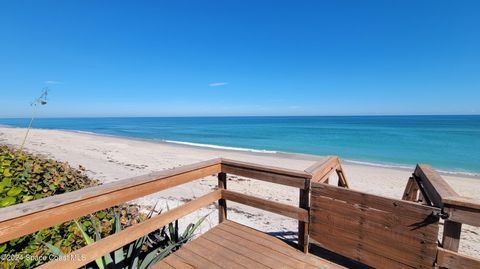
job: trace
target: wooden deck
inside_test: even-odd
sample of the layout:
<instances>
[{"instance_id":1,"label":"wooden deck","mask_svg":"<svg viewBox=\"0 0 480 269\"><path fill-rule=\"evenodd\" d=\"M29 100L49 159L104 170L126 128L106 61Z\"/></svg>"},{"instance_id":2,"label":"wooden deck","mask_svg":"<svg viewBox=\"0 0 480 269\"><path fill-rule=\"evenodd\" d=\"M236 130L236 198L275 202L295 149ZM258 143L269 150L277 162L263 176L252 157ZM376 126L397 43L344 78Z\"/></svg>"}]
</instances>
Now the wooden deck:
<instances>
[{"instance_id":1,"label":"wooden deck","mask_svg":"<svg viewBox=\"0 0 480 269\"><path fill-rule=\"evenodd\" d=\"M462 224L480 226L480 201L459 196L437 172L428 165L419 164L408 181L402 200L377 196L349 189L349 185L338 158L333 156L320 160L304 171L280 168L219 158L114 182L73 192L61 194L0 209L0 244L40 230L72 220L106 208L216 174L219 187L204 195L79 249L69 253L68 257L83 257L79 259L54 259L38 267L42 269L75 269L90 264L103 255L110 253L170 223L209 205L217 204L220 224L183 247L159 263L153 268L339 268L338 263L356 269L359 265L377 268L457 268L461 269L480 268L480 259L459 253ZM228 220L227 207L229 200L298 220L298 249L272 236ZM227 174L250 178L291 187L299 194L298 206L279 202L229 190L227 184ZM441 244L437 243L440 217L445 219ZM334 263L307 253L314 246L316 252ZM329 176L337 172L337 180ZM346 259L356 264L344 263ZM325 255L325 250L333 255Z\"/></svg>"},{"instance_id":2,"label":"wooden deck","mask_svg":"<svg viewBox=\"0 0 480 269\"><path fill-rule=\"evenodd\" d=\"M156 269L165 268L279 268L344 268L313 255L303 253L279 239L264 233L231 221L226 220L196 239L188 243L180 249L152 267Z\"/></svg>"}]
</instances>

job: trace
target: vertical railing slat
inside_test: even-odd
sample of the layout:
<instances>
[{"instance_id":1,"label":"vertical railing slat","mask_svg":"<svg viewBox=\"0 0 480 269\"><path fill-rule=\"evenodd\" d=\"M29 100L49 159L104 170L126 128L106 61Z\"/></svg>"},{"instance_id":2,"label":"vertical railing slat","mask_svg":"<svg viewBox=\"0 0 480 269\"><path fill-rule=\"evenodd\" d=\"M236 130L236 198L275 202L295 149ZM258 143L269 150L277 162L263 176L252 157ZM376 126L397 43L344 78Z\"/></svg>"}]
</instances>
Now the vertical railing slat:
<instances>
[{"instance_id":1,"label":"vertical railing slat","mask_svg":"<svg viewBox=\"0 0 480 269\"><path fill-rule=\"evenodd\" d=\"M298 245L299 249L303 251L304 253L308 253L309 249L309 227L307 222L299 221L298 224ZM305 179L306 188L304 189L300 189L299 198L299 207L304 209L309 210L310 206L310 181L309 179Z\"/></svg>"},{"instance_id":2,"label":"vertical railing slat","mask_svg":"<svg viewBox=\"0 0 480 269\"><path fill-rule=\"evenodd\" d=\"M224 199L220 199L218 202L218 211L219 223L221 223L225 220L227 219L227 209L226 200ZM218 174L218 189L222 190L223 189L227 189L227 178L226 173L221 172L219 173Z\"/></svg>"},{"instance_id":3,"label":"vertical railing slat","mask_svg":"<svg viewBox=\"0 0 480 269\"><path fill-rule=\"evenodd\" d=\"M462 226L462 223L455 222L453 221L445 220L442 241L442 247L449 250L457 252L459 248L460 238Z\"/></svg>"}]
</instances>

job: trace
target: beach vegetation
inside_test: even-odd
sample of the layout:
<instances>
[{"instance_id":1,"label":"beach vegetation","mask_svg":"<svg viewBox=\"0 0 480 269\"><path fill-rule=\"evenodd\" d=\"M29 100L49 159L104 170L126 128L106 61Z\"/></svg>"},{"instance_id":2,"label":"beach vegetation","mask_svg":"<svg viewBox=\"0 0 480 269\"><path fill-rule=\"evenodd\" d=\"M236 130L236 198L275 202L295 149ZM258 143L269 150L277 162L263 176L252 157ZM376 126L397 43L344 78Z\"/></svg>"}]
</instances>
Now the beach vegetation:
<instances>
[{"instance_id":1,"label":"beach vegetation","mask_svg":"<svg viewBox=\"0 0 480 269\"><path fill-rule=\"evenodd\" d=\"M93 268L103 269L107 268L132 269L146 269L158 261L164 258L179 248L193 238L194 233L207 217L206 215L198 220L195 224L190 223L180 236L178 225L178 220L167 225L151 233L140 238L113 252L98 258L95 262L84 267L88 269ZM102 229L102 225L97 225L92 217L92 222L94 225L94 237L90 236L85 226L76 221L75 224L88 246L97 241L102 239L101 233ZM115 214L114 222L111 229L120 234L122 230L122 223L120 214ZM39 239L49 249L51 253L57 256L65 256L63 250L49 243L44 242ZM154 208L148 213L147 218L151 218L154 212Z\"/></svg>"},{"instance_id":2,"label":"beach vegetation","mask_svg":"<svg viewBox=\"0 0 480 269\"><path fill-rule=\"evenodd\" d=\"M13 148L6 145L0 145L0 208L27 202L98 185L99 181L89 178L84 167L73 168L66 162L61 162ZM110 235L117 233L134 224L144 221L153 216L155 207L149 213L142 213L139 205L132 204L124 204L99 211L84 217L48 228L29 235L23 236L0 245L0 254L4 257L47 257L52 254L59 256L67 254L78 249ZM196 230L204 220L206 215L194 224L189 224L184 231L180 234L177 221L149 234L122 248L101 258L95 262L88 265L87 268L143 268L161 259L182 246L193 237ZM0 268L32 268L49 261L44 259L10 259L0 261Z\"/></svg>"},{"instance_id":3,"label":"beach vegetation","mask_svg":"<svg viewBox=\"0 0 480 269\"><path fill-rule=\"evenodd\" d=\"M6 145L0 145L0 208L48 197L97 185L99 182L86 176L84 167L74 168L65 162L61 162L15 149ZM48 247L41 243L37 239L57 247L65 254L80 248L85 245L85 241L75 223L71 221L15 239L0 245L0 254L4 257L40 257L50 254ZM101 236L107 236L113 233L111 226L115 218L115 210L119 211L123 228L142 221L146 219L146 214L141 214L139 206L126 204L99 211L87 217L80 218L78 221L86 231L92 234L95 230L92 220L103 227L101 232ZM0 268L31 268L46 262L40 259L12 259L8 260L2 259L0 263Z\"/></svg>"},{"instance_id":4,"label":"beach vegetation","mask_svg":"<svg viewBox=\"0 0 480 269\"><path fill-rule=\"evenodd\" d=\"M0 207L4 207L50 196L98 185L98 181L88 178L85 174L85 168L81 166L77 169L73 168L66 162L61 162L27 153L4 145L0 147Z\"/></svg>"}]
</instances>

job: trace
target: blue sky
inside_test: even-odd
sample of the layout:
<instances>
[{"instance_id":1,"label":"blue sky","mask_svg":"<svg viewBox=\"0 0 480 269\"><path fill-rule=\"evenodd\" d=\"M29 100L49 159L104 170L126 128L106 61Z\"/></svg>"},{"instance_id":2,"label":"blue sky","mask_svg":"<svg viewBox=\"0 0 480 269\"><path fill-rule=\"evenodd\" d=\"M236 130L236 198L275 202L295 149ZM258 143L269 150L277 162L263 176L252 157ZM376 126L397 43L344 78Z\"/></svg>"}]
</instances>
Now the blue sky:
<instances>
[{"instance_id":1,"label":"blue sky","mask_svg":"<svg viewBox=\"0 0 480 269\"><path fill-rule=\"evenodd\" d=\"M480 1L356 1L92 1L11 1L0 1L0 117L24 117L30 114L30 103L45 85L51 88L48 105L41 108L40 115L46 117L101 116L278 115L450 114L480 114Z\"/></svg>"}]
</instances>

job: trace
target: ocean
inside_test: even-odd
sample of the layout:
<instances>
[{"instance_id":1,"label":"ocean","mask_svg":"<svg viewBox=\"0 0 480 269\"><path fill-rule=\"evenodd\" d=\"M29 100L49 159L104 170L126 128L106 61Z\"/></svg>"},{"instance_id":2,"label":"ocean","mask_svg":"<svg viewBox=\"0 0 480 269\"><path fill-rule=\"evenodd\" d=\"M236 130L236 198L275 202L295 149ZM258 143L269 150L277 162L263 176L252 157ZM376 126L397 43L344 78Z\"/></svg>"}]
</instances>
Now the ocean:
<instances>
[{"instance_id":1,"label":"ocean","mask_svg":"<svg viewBox=\"0 0 480 269\"><path fill-rule=\"evenodd\" d=\"M431 163L435 168L446 172L480 174L480 114L470 116L338 116L264 117L152 117L98 118L37 118L33 124L34 128L58 129L89 132L107 135L163 141L242 150L253 150L269 152L279 151L320 155L336 155L345 160L368 163L372 165L412 167L417 163ZM18 127L27 127L29 119L0 119L0 124Z\"/></svg>"}]
</instances>

